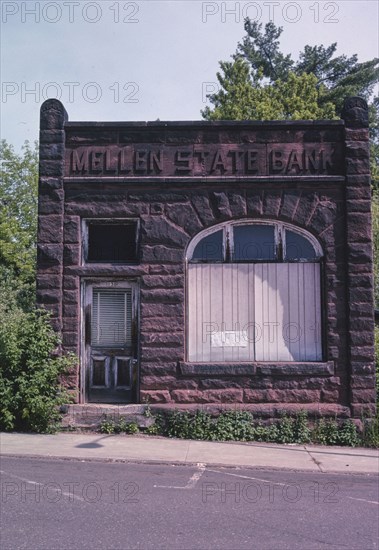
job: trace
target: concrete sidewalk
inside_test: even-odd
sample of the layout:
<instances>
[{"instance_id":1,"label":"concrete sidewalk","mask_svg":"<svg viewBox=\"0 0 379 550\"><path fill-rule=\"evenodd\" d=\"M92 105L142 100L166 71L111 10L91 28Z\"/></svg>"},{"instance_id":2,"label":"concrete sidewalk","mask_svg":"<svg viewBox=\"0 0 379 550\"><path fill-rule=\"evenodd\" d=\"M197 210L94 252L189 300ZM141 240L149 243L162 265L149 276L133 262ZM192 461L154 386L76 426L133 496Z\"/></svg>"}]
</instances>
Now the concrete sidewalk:
<instances>
[{"instance_id":1,"label":"concrete sidewalk","mask_svg":"<svg viewBox=\"0 0 379 550\"><path fill-rule=\"evenodd\" d=\"M2 455L64 458L107 461L112 460L120 460L132 462L145 462L187 464L202 463L209 465L294 470L320 472L333 472L379 474L379 451L365 448L327 447L308 445L278 445L261 443L211 442L188 440L180 440L149 436L140 436L60 433L55 435L46 435L11 433L2 433L0 439Z\"/></svg>"}]
</instances>

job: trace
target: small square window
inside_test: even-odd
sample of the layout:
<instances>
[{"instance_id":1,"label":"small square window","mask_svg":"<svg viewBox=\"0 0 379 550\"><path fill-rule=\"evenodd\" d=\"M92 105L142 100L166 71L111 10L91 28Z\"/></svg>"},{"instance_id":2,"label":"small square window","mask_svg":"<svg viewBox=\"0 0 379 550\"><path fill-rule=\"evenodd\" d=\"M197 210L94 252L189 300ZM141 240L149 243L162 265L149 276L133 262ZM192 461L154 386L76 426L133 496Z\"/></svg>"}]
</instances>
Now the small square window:
<instances>
[{"instance_id":1,"label":"small square window","mask_svg":"<svg viewBox=\"0 0 379 550\"><path fill-rule=\"evenodd\" d=\"M133 263L137 261L137 221L131 221L114 223L105 221L88 221L88 236L86 262L99 263Z\"/></svg>"}]
</instances>

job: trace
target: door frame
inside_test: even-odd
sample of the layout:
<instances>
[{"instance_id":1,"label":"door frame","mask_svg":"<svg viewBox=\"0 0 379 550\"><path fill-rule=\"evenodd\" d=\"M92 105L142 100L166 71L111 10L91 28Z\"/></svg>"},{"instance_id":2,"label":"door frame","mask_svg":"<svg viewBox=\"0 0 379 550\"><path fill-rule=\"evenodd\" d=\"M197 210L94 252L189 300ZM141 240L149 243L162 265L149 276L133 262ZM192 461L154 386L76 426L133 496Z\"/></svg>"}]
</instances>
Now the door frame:
<instances>
[{"instance_id":1,"label":"door frame","mask_svg":"<svg viewBox=\"0 0 379 550\"><path fill-rule=\"evenodd\" d=\"M80 312L81 316L80 327L80 385L79 400L80 404L84 404L89 403L89 357L90 343L85 340L90 333L91 309L92 300L88 303L88 293L94 288L132 289L132 317L134 320L133 334L134 344L134 354L136 361L136 379L135 388L132 389L134 397L132 403L139 403L140 369L140 314L139 307L140 301L139 284L137 279L127 278L123 279L111 277L91 277L81 279L80 292Z\"/></svg>"}]
</instances>

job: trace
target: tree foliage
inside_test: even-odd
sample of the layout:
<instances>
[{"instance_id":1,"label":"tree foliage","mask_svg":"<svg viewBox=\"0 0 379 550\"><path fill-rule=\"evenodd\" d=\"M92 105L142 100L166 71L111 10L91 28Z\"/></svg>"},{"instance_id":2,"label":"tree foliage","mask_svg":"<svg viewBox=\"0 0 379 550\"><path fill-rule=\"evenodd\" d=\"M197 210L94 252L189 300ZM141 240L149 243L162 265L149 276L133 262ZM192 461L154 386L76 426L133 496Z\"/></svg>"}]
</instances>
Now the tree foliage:
<instances>
[{"instance_id":1,"label":"tree foliage","mask_svg":"<svg viewBox=\"0 0 379 550\"><path fill-rule=\"evenodd\" d=\"M7 281L9 286L18 290L20 299L25 306L27 301L31 307L34 301L36 253L37 217L38 195L38 155L37 142L32 147L27 141L22 148L21 154L17 154L12 146L3 139L0 144L0 172L1 176L0 195L0 276L3 281Z\"/></svg>"},{"instance_id":2,"label":"tree foliage","mask_svg":"<svg viewBox=\"0 0 379 550\"><path fill-rule=\"evenodd\" d=\"M60 356L54 353L59 343L59 338L49 324L47 313L38 310L24 311L17 303L17 298L15 292L0 283L0 430L15 430L45 432L51 432L60 417L58 406L68 401L68 396L59 383L59 378L68 368L74 366L76 359L72 356Z\"/></svg>"},{"instance_id":3,"label":"tree foliage","mask_svg":"<svg viewBox=\"0 0 379 550\"><path fill-rule=\"evenodd\" d=\"M247 61L251 69L253 83L265 76L270 84L278 80L287 80L291 72L299 76L305 73L312 74L316 77L316 89L324 89L319 98L320 105L331 102L335 105L338 116L341 111L345 97L358 95L369 101L379 77L379 59L375 58L371 61L360 63L356 54L350 57L343 55L336 55L337 42L325 47L324 45L314 46L306 45L299 55L298 62L293 60L291 54L285 55L280 51L279 40L283 30L272 22L267 23L263 32L262 25L247 18L245 22L246 35L237 47L237 54Z\"/></svg>"},{"instance_id":4,"label":"tree foliage","mask_svg":"<svg viewBox=\"0 0 379 550\"><path fill-rule=\"evenodd\" d=\"M281 53L279 40L283 29L270 22L263 28L262 24L247 18L244 27L247 34L238 45L232 61L220 62L221 71L217 74L220 90L208 97L213 107L206 107L202 112L203 117L208 120L233 119L237 120L252 119L258 120L287 119L332 119L340 116L344 99L350 96L361 96L369 102L371 145L371 169L374 187L379 188L379 97L371 99L379 77L379 59L375 58L359 64L357 56L337 55L337 42L328 46L320 45L306 45L296 61L288 54Z\"/></svg>"},{"instance_id":5,"label":"tree foliage","mask_svg":"<svg viewBox=\"0 0 379 550\"><path fill-rule=\"evenodd\" d=\"M50 326L48 314L35 308L36 246L38 190L38 152L37 143L32 146L26 141L19 155L5 140L0 143L1 173L0 200L1 213L0 226L0 430L27 430L43 432L51 431L59 418L59 405L69 400L60 383L60 375L68 368L73 366L77 360L70 356L62 356L57 353L60 344L59 337Z\"/></svg>"},{"instance_id":6,"label":"tree foliage","mask_svg":"<svg viewBox=\"0 0 379 550\"><path fill-rule=\"evenodd\" d=\"M217 73L217 78L221 87L220 91L209 99L214 106L213 111L207 106L202 113L204 118L208 120L280 120L291 119L295 120L310 119L329 119L336 118L334 106L331 102L327 102L320 106L319 99L323 92L323 88L316 89L316 76L304 73L299 76L291 72L285 80L278 79L270 85L265 85L257 80L253 86L250 76L250 68L246 61L238 57L232 62L220 62L222 73Z\"/></svg>"}]
</instances>

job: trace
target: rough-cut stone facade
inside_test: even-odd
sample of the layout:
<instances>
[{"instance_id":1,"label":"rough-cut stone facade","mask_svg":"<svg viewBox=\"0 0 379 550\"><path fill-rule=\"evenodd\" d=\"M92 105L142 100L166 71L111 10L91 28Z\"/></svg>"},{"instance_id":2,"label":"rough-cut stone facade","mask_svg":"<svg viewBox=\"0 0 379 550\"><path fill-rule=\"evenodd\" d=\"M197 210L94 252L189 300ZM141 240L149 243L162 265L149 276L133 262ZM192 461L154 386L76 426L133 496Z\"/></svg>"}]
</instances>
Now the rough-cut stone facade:
<instances>
[{"instance_id":1,"label":"rough-cut stone facade","mask_svg":"<svg viewBox=\"0 0 379 550\"><path fill-rule=\"evenodd\" d=\"M51 311L54 329L62 332L64 349L80 354L81 280L90 277L114 278L138 281L140 289L139 337L139 402L147 399L154 404L212 405L216 407L235 404L267 417L274 416L278 410L304 408L313 414L334 414L359 418L364 414L374 414L375 403L373 329L374 325L370 187L367 106L360 97L346 100L342 120L333 122L153 123L69 123L64 107L56 100L47 100L41 109L38 256L38 303ZM316 363L239 363L201 364L185 362L185 288L186 280L185 249L193 236L216 223L240 218L281 220L305 229L317 238L324 250L322 286L324 361ZM82 265L81 220L87 218L128 218L140 219L140 261L134 265ZM263 165L274 147L278 148L274 173L251 157L250 173L223 174L222 156L215 160L213 176L199 153L198 172L189 170L188 149L195 145L213 150L253 145L256 151L264 150ZM333 164L323 163L324 173L302 172L299 160L305 145L314 144L332 144ZM103 152L108 147L121 147L139 143L140 152L133 172L124 158L124 173L117 172L111 156L117 153L110 149L109 158ZM160 158L154 159L154 146L175 148L176 168L168 160L165 168L159 167ZM80 367L66 377L66 385L79 400ZM281 161L286 150L299 151L288 173L281 173ZM92 148L92 163L86 156L86 148Z\"/></svg>"}]
</instances>

